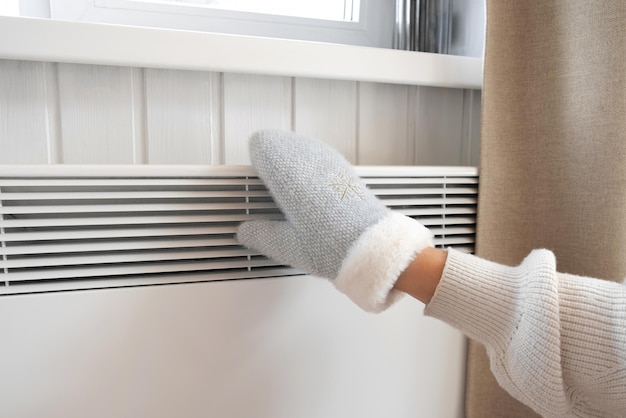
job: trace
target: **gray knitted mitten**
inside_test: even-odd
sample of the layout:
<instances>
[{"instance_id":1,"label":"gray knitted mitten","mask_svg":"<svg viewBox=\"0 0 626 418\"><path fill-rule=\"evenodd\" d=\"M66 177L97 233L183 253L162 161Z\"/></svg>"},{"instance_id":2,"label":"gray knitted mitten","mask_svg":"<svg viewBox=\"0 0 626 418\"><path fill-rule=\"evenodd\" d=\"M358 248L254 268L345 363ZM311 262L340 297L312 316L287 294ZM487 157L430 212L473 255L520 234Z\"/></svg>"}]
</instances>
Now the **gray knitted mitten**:
<instances>
[{"instance_id":1,"label":"gray knitted mitten","mask_svg":"<svg viewBox=\"0 0 626 418\"><path fill-rule=\"evenodd\" d=\"M238 231L238 239L243 245L257 250L271 258L317 276L332 279L335 285L363 309L374 312L383 311L402 294L392 289L399 275L422 249L432 245L432 233L417 221L390 210L367 189L348 162L338 153L324 143L288 132L274 131L262 131L253 135L249 142L252 162L279 207L286 216L287 221L254 221L242 223Z\"/></svg>"}]
</instances>

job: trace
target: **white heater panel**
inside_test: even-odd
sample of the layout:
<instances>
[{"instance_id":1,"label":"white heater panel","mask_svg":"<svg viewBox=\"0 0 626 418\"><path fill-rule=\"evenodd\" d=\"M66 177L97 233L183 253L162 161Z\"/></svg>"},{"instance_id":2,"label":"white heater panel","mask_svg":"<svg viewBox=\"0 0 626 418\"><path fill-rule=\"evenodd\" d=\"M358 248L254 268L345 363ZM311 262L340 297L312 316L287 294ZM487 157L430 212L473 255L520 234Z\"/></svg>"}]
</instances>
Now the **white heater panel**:
<instances>
[{"instance_id":1,"label":"white heater panel","mask_svg":"<svg viewBox=\"0 0 626 418\"><path fill-rule=\"evenodd\" d=\"M238 247L233 236L236 225L246 219L277 219L281 217L251 169L243 167L134 167L0 166L0 233L2 240L0 315L0 416L14 418L151 417L305 418L384 417L461 418L463 414L465 338L447 325L423 316L421 303L407 297L382 315L370 315L359 309L327 281L305 276L285 277L299 273ZM417 217L436 232L438 245L473 250L477 184L475 168L359 167L359 172L371 189L393 209Z\"/></svg>"},{"instance_id":2,"label":"white heater panel","mask_svg":"<svg viewBox=\"0 0 626 418\"><path fill-rule=\"evenodd\" d=\"M423 304L407 297L382 315L373 315L363 312L327 281L306 276L63 292L24 294L0 298L0 370L0 416L8 418L251 418L383 418L462 418L464 384L465 338L449 326L422 315Z\"/></svg>"},{"instance_id":3,"label":"white heater panel","mask_svg":"<svg viewBox=\"0 0 626 418\"><path fill-rule=\"evenodd\" d=\"M149 285L286 276L301 273L239 246L234 236L238 225L248 219L283 219L266 189L250 167L222 166L200 167L177 166L4 166L0 168L0 232L1 239L0 294L15 294L52 291ZM475 168L454 167L357 167L358 172L372 191L390 208L418 219L435 233L437 246L453 246L466 251L473 251L478 180Z\"/></svg>"}]
</instances>

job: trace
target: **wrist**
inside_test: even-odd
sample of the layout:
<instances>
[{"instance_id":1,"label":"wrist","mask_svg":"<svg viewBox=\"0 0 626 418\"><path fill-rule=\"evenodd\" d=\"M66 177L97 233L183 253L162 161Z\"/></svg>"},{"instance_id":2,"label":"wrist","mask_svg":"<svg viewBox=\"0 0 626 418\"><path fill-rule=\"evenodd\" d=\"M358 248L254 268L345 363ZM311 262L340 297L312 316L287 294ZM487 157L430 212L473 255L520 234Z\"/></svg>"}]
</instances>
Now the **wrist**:
<instances>
[{"instance_id":1,"label":"wrist","mask_svg":"<svg viewBox=\"0 0 626 418\"><path fill-rule=\"evenodd\" d=\"M447 251L431 247L423 249L400 275L395 283L394 288L408 294L426 304L428 304L433 296L441 278L447 258Z\"/></svg>"},{"instance_id":2,"label":"wrist","mask_svg":"<svg viewBox=\"0 0 626 418\"><path fill-rule=\"evenodd\" d=\"M415 255L432 246L432 232L414 219L395 212L390 211L385 217L364 232L352 246L344 259L337 275L333 281L336 287L364 310L375 313L385 310L405 294L394 289L394 285L400 275L414 259Z\"/></svg>"}]
</instances>

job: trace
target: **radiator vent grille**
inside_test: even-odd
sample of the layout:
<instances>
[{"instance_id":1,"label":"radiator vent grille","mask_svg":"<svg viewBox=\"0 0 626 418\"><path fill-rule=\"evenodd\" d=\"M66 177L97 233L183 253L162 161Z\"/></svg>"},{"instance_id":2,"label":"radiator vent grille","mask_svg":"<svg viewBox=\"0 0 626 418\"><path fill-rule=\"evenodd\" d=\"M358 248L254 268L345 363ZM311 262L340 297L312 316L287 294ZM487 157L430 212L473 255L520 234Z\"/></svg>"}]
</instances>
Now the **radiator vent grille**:
<instances>
[{"instance_id":1,"label":"radiator vent grille","mask_svg":"<svg viewBox=\"0 0 626 418\"><path fill-rule=\"evenodd\" d=\"M5 166L0 168L0 232L2 240L0 267L0 295L66 290L179 283L203 281L257 278L300 274L297 270L280 265L237 244L234 235L239 222L255 219L283 219L266 189L250 167L221 166L201 167L180 166ZM478 181L476 168L465 167L357 167L357 171L371 189L391 208L418 219L434 231L437 245L473 252Z\"/></svg>"}]
</instances>

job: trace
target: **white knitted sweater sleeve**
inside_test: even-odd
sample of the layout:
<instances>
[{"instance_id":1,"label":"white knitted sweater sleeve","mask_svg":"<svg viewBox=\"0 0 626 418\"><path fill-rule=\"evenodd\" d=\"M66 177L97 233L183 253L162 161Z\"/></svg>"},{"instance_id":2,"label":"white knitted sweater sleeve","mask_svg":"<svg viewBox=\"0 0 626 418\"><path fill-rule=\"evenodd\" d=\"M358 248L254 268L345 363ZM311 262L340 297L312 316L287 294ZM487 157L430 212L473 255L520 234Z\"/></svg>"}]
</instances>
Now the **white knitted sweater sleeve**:
<instances>
[{"instance_id":1,"label":"white knitted sweater sleeve","mask_svg":"<svg viewBox=\"0 0 626 418\"><path fill-rule=\"evenodd\" d=\"M443 320L485 346L489 356L492 370L500 385L512 395L545 417L623 417L626 412L626 286L608 281L557 273L554 255L546 250L534 250L518 267L507 267L450 249L442 278L434 296L426 309L426 314Z\"/></svg>"}]
</instances>

